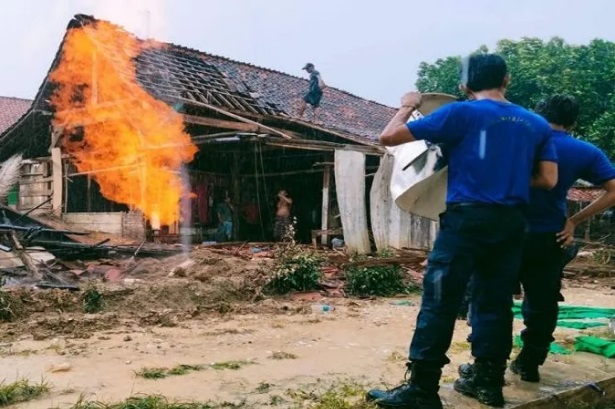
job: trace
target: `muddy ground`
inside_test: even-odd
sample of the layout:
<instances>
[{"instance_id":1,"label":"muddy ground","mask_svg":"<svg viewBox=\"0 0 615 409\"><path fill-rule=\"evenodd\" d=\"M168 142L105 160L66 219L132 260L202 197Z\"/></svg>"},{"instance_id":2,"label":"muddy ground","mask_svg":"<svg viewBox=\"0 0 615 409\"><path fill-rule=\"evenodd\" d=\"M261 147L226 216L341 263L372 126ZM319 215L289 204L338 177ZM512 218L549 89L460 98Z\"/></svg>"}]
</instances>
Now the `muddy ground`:
<instances>
[{"instance_id":1,"label":"muddy ground","mask_svg":"<svg viewBox=\"0 0 615 409\"><path fill-rule=\"evenodd\" d=\"M369 386L393 386L403 378L405 353L413 330L420 299L418 294L394 299L363 300L336 298L317 301L336 307L333 311L312 310L313 303L263 297L259 290L273 261L259 258L250 261L203 253L192 255L197 264L168 277L171 267L181 262L181 256L166 261L146 260L124 280L95 287L103 302L102 312L94 314L83 314L83 292L11 289L11 296L1 304L12 312L12 321L0 325L0 379L11 381L20 378L35 380L44 379L52 385L51 392L40 399L18 405L24 408L69 408L81 398L107 402L121 400L136 394L160 394L175 399L234 403L240 407L309 407L317 396L330 387L354 389L358 397ZM615 375L615 362L586 352L565 356L552 356L544 370L544 382L540 385L521 385L512 376L506 394L511 406L565 388ZM567 280L564 293L569 304L615 308L615 291L612 280ZM470 358L469 345L464 341L470 329L460 320L449 355L453 363L445 368L442 393L449 407L470 408L474 404L451 391L457 366ZM199 369L180 375L171 375L161 379L145 379L137 374L145 368L172 368L178 365L194 365ZM558 328L556 338L563 343L570 343L581 331ZM523 326L516 322L517 332Z\"/></svg>"}]
</instances>

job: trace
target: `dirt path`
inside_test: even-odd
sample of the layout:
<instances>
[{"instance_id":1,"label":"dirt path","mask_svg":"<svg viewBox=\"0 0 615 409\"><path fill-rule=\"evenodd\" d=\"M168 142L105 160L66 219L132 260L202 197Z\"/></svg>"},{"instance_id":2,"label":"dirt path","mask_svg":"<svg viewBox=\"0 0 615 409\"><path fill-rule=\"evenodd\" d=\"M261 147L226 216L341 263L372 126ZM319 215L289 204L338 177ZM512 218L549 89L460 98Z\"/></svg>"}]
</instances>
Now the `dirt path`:
<instances>
[{"instance_id":1,"label":"dirt path","mask_svg":"<svg viewBox=\"0 0 615 409\"><path fill-rule=\"evenodd\" d=\"M360 301L341 300L330 301L338 307L329 313L273 315L253 314L185 321L173 328L146 328L136 324L124 325L97 333L89 339L65 339L61 337L37 341L24 334L24 339L1 345L3 354L0 377L8 381L21 377L37 380L43 377L53 385L52 392L42 399L19 405L24 408L71 407L83 393L87 398L106 402L124 399L133 394L159 394L183 400L246 402L254 407L265 407L272 403L285 407L289 406L304 393L334 384L379 386L396 384L403 376L403 363L416 315L419 299L414 297L412 306L394 304L396 300ZM580 382L602 379L615 372L615 362L585 353L579 353L569 356L554 356L544 368L545 378L541 386L520 385L511 378L515 387L505 389L509 402L515 403ZM457 366L470 358L468 344L464 341L469 331L465 323L459 322L450 354L453 363L445 368L442 393L451 408L473 407L470 401L460 397L451 390ZM237 370L212 368L157 380L142 379L134 374L145 367L173 367L179 364L203 365L239 361ZM568 304L615 307L615 291L583 288L567 288L565 292ZM557 339L573 337L578 331L558 329ZM71 369L66 372L50 372L50 367L69 363ZM314 386L319 379L320 386Z\"/></svg>"}]
</instances>

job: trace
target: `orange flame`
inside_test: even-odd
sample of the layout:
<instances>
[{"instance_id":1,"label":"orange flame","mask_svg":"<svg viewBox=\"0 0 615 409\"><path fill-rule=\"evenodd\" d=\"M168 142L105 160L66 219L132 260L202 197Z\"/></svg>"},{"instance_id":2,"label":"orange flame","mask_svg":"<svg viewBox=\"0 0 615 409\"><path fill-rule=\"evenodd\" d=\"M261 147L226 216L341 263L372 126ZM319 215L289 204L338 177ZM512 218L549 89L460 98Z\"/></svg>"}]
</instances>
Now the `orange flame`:
<instances>
[{"instance_id":1,"label":"orange flame","mask_svg":"<svg viewBox=\"0 0 615 409\"><path fill-rule=\"evenodd\" d=\"M142 43L130 34L109 23L97 22L83 27L70 29L66 36L60 63L49 78L58 86L50 99L55 111L53 125L63 132L63 149L72 156L79 172L90 174L99 184L103 195L108 199L140 209L150 221L168 225L179 219L179 203L183 193L182 183L179 171L182 165L191 161L197 150L184 130L183 117L165 103L154 98L137 83L134 59L143 49L155 45Z\"/></svg>"}]
</instances>

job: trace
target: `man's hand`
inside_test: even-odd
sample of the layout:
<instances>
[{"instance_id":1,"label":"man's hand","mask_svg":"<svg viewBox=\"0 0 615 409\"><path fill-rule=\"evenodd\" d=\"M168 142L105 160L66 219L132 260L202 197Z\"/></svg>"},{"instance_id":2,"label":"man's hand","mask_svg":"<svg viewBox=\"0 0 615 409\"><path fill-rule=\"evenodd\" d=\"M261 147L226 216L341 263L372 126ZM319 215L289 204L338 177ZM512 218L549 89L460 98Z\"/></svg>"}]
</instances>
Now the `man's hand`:
<instances>
[{"instance_id":1,"label":"man's hand","mask_svg":"<svg viewBox=\"0 0 615 409\"><path fill-rule=\"evenodd\" d=\"M562 248L570 246L574 240L574 233L576 228L576 224L572 221L568 219L563 230L557 234L557 239L560 244Z\"/></svg>"},{"instance_id":2,"label":"man's hand","mask_svg":"<svg viewBox=\"0 0 615 409\"><path fill-rule=\"evenodd\" d=\"M407 92L401 99L401 106L404 107L413 107L411 108L417 109L420 105L422 100L422 96L420 93L416 92Z\"/></svg>"}]
</instances>

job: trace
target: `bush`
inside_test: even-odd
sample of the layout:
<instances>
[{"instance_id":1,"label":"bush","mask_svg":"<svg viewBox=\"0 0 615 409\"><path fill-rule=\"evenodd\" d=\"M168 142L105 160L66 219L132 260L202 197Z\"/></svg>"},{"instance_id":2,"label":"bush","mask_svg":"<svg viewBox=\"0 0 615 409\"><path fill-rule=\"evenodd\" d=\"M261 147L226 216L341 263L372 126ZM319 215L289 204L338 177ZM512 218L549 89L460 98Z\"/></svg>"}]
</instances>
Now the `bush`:
<instances>
[{"instance_id":1,"label":"bush","mask_svg":"<svg viewBox=\"0 0 615 409\"><path fill-rule=\"evenodd\" d=\"M358 296L391 296L409 292L410 288L403 282L404 276L401 267L393 265L381 266L358 268L351 268L346 271L346 289L348 294Z\"/></svg>"},{"instance_id":2,"label":"bush","mask_svg":"<svg viewBox=\"0 0 615 409\"><path fill-rule=\"evenodd\" d=\"M322 276L321 269L322 259L313 253L297 252L291 252L282 255L277 260L274 275L265 286L265 292L276 294L285 294L294 291L307 291L319 289L319 282Z\"/></svg>"}]
</instances>

